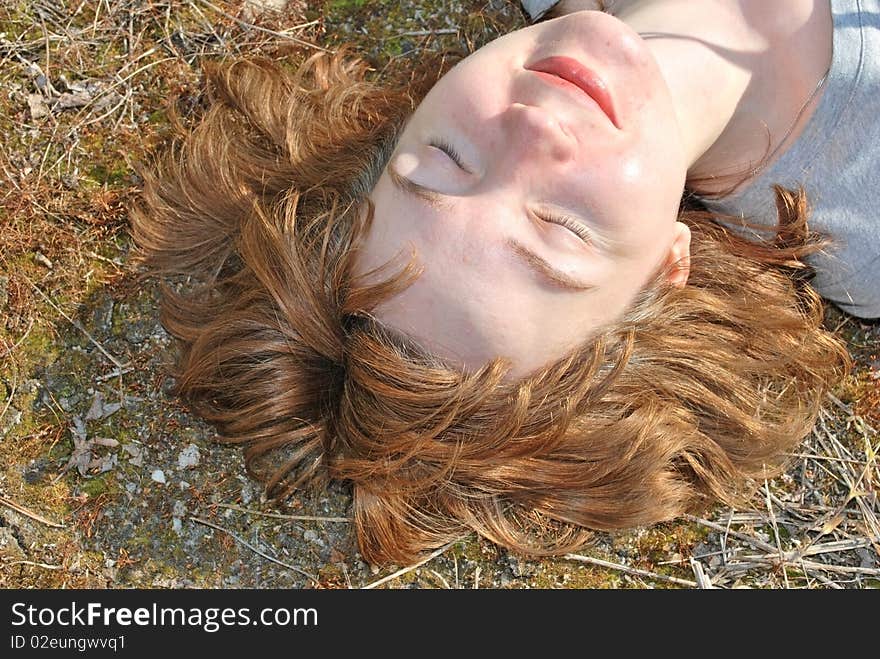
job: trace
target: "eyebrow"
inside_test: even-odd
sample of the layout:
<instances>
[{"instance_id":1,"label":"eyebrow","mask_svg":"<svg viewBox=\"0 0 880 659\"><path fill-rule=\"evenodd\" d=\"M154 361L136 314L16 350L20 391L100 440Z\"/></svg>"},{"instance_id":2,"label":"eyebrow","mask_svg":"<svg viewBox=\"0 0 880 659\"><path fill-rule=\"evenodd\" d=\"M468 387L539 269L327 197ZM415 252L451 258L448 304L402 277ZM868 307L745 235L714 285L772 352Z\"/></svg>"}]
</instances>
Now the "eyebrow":
<instances>
[{"instance_id":1,"label":"eyebrow","mask_svg":"<svg viewBox=\"0 0 880 659\"><path fill-rule=\"evenodd\" d=\"M402 175L394 168L393 164L388 163L387 168L390 179L397 189L405 193L419 198L427 202L433 207L449 208L449 206L446 195L421 185Z\"/></svg>"},{"instance_id":2,"label":"eyebrow","mask_svg":"<svg viewBox=\"0 0 880 659\"><path fill-rule=\"evenodd\" d=\"M509 239L506 244L521 260L526 266L545 281L553 286L567 290L581 291L593 289L595 286L588 285L555 268L547 261L514 239ZM449 208L447 195L421 185L402 175L389 162L387 169L392 183L402 192L419 198L429 203L432 207Z\"/></svg>"},{"instance_id":3,"label":"eyebrow","mask_svg":"<svg viewBox=\"0 0 880 659\"><path fill-rule=\"evenodd\" d=\"M589 290L595 287L594 286L586 284L557 269L544 259L513 239L509 239L507 244L517 256L519 256L532 270L540 275L550 283L560 288L579 291Z\"/></svg>"}]
</instances>

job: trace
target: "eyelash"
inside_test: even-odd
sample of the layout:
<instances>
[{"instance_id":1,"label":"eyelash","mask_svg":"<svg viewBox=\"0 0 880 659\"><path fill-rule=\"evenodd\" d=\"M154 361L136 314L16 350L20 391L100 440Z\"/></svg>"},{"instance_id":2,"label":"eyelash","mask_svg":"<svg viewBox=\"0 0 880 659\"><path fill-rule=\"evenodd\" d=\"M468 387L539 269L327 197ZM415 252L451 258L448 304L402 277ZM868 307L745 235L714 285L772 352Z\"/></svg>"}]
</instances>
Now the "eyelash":
<instances>
[{"instance_id":1,"label":"eyelash","mask_svg":"<svg viewBox=\"0 0 880 659\"><path fill-rule=\"evenodd\" d=\"M542 212L535 215L540 219L552 223L558 224L572 231L586 243L592 243L592 237L589 231L582 224L567 216L557 215Z\"/></svg>"},{"instance_id":2,"label":"eyelash","mask_svg":"<svg viewBox=\"0 0 880 659\"><path fill-rule=\"evenodd\" d=\"M457 152L453 146L446 141L440 138L434 138L429 141L429 146L436 148L442 151L461 169L465 169L461 155Z\"/></svg>"},{"instance_id":3,"label":"eyelash","mask_svg":"<svg viewBox=\"0 0 880 659\"><path fill-rule=\"evenodd\" d=\"M572 231L586 243L592 243L592 237L587 229L580 223L566 216L543 213L536 214L539 219L560 225ZM451 144L442 138L433 138L428 142L429 146L436 148L442 151L460 168L465 169L461 156Z\"/></svg>"}]
</instances>

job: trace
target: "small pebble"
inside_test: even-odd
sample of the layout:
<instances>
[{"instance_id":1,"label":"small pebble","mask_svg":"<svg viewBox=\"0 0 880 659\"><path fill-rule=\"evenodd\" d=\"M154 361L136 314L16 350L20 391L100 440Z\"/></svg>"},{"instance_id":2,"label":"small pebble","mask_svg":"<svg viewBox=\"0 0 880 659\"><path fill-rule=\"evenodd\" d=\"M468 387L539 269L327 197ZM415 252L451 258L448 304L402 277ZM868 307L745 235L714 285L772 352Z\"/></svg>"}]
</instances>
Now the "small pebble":
<instances>
[{"instance_id":1,"label":"small pebble","mask_svg":"<svg viewBox=\"0 0 880 659\"><path fill-rule=\"evenodd\" d=\"M34 260L39 264L49 269L53 269L53 263L45 255L38 251L34 254Z\"/></svg>"},{"instance_id":2,"label":"small pebble","mask_svg":"<svg viewBox=\"0 0 880 659\"><path fill-rule=\"evenodd\" d=\"M164 472L160 469L155 469L151 474L151 479L156 482L163 484L167 483L166 482L166 478Z\"/></svg>"},{"instance_id":3,"label":"small pebble","mask_svg":"<svg viewBox=\"0 0 880 659\"><path fill-rule=\"evenodd\" d=\"M198 465L200 460L200 454L198 446L193 443L191 443L181 451L178 457L178 467L181 469L187 469L192 468Z\"/></svg>"}]
</instances>

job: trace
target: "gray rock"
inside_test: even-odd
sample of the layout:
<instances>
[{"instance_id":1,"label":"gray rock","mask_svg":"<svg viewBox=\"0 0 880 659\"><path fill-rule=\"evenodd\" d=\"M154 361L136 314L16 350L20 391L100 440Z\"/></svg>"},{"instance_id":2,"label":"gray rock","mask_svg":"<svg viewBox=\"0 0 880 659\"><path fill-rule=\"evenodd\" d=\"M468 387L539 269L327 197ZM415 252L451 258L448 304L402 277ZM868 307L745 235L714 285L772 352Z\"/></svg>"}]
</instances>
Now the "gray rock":
<instances>
[{"instance_id":1,"label":"gray rock","mask_svg":"<svg viewBox=\"0 0 880 659\"><path fill-rule=\"evenodd\" d=\"M135 443L126 443L122 448L129 456L129 463L134 466L141 467L144 465L144 454L145 452L143 446Z\"/></svg>"},{"instance_id":2,"label":"gray rock","mask_svg":"<svg viewBox=\"0 0 880 659\"><path fill-rule=\"evenodd\" d=\"M23 416L22 412L11 406L10 406L7 411L6 415L2 421L2 426L0 426L0 438L2 438L17 425L21 422Z\"/></svg>"},{"instance_id":3,"label":"gray rock","mask_svg":"<svg viewBox=\"0 0 880 659\"><path fill-rule=\"evenodd\" d=\"M311 530L306 530L303 534L303 539L308 542L315 544L321 547L323 547L325 543L315 531Z\"/></svg>"},{"instance_id":4,"label":"gray rock","mask_svg":"<svg viewBox=\"0 0 880 659\"><path fill-rule=\"evenodd\" d=\"M103 332L109 332L111 328L114 305L114 299L107 297L92 310L92 321L95 328Z\"/></svg>"},{"instance_id":5,"label":"gray rock","mask_svg":"<svg viewBox=\"0 0 880 659\"><path fill-rule=\"evenodd\" d=\"M30 462L23 472L23 478L25 482L31 485L34 485L44 480L46 476L46 470L49 465L48 461L42 457Z\"/></svg>"},{"instance_id":6,"label":"gray rock","mask_svg":"<svg viewBox=\"0 0 880 659\"><path fill-rule=\"evenodd\" d=\"M250 483L244 483L241 489L241 498L242 504L247 505L253 500L254 496L254 492L253 488Z\"/></svg>"},{"instance_id":7,"label":"gray rock","mask_svg":"<svg viewBox=\"0 0 880 659\"><path fill-rule=\"evenodd\" d=\"M198 465L200 461L200 454L198 446L193 443L191 443L182 450L178 457L178 468L183 469L191 469Z\"/></svg>"},{"instance_id":8,"label":"gray rock","mask_svg":"<svg viewBox=\"0 0 880 659\"><path fill-rule=\"evenodd\" d=\"M11 529L4 526L0 528L0 559L7 560L22 560L27 557L21 548Z\"/></svg>"}]
</instances>

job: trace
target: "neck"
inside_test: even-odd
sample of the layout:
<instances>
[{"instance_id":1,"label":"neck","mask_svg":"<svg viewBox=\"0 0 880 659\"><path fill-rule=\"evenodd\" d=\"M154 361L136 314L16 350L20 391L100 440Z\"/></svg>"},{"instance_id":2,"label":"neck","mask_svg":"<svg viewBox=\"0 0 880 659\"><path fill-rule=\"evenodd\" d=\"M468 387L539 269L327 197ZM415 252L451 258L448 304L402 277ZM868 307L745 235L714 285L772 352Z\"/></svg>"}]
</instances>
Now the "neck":
<instances>
[{"instance_id":1,"label":"neck","mask_svg":"<svg viewBox=\"0 0 880 659\"><path fill-rule=\"evenodd\" d=\"M801 110L812 92L827 70L831 56L831 20L828 0L700 0L621 0L607 4L607 9L643 36L657 59L672 95L692 180L746 172L793 137L799 120L807 121Z\"/></svg>"}]
</instances>

